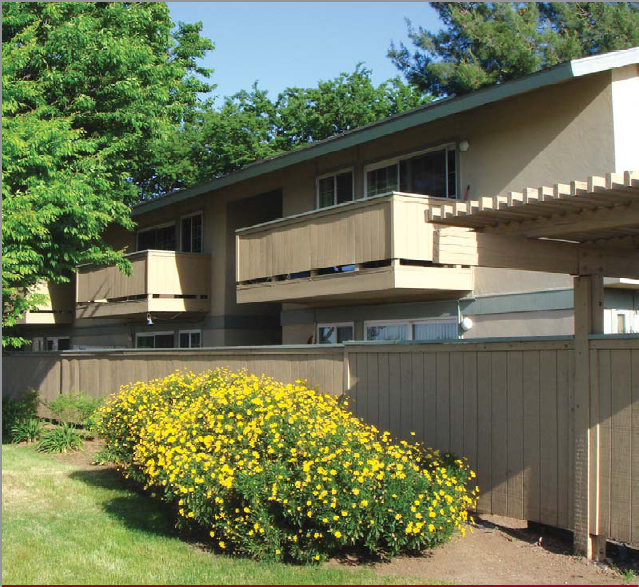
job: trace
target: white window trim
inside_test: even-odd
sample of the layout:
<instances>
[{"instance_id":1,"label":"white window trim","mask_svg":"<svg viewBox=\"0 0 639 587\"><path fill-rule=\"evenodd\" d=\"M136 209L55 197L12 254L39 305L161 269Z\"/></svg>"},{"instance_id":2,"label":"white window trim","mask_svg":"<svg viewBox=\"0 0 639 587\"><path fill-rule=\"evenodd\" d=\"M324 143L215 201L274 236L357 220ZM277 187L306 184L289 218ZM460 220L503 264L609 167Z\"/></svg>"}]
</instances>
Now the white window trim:
<instances>
[{"instance_id":1,"label":"white window trim","mask_svg":"<svg viewBox=\"0 0 639 587\"><path fill-rule=\"evenodd\" d=\"M204 248L204 217L203 210L198 210L198 211L180 216L179 231L179 252L186 252L183 250L182 233L182 221L187 218L191 218L198 215L202 218L201 222L202 232L202 252Z\"/></svg>"},{"instance_id":2,"label":"white window trim","mask_svg":"<svg viewBox=\"0 0 639 587\"><path fill-rule=\"evenodd\" d=\"M135 242L136 248L137 250L139 241L138 235L154 230L171 226L176 226L176 239L178 231L176 225L176 221L171 221L162 223L141 229L136 230ZM143 250L138 250L135 252L140 252Z\"/></svg>"},{"instance_id":3,"label":"white window trim","mask_svg":"<svg viewBox=\"0 0 639 587\"><path fill-rule=\"evenodd\" d=\"M626 324L630 326L631 332L629 333L639 333L639 311L631 309L606 309L604 312L604 323L605 327L604 330L606 334L624 334L616 332L617 328L617 316L621 315L625 316Z\"/></svg>"},{"instance_id":4,"label":"white window trim","mask_svg":"<svg viewBox=\"0 0 639 587\"><path fill-rule=\"evenodd\" d=\"M369 340L367 331L369 326L393 326L402 325L407 327L408 336L406 340L411 341L413 340L413 325L418 324L438 323L443 324L458 324L458 321L456 317L447 317L443 318L435 317L427 317L429 318L388 320L370 320L364 322L364 340Z\"/></svg>"},{"instance_id":5,"label":"white window trim","mask_svg":"<svg viewBox=\"0 0 639 587\"><path fill-rule=\"evenodd\" d=\"M319 333L320 329L326 327L351 327L353 331L353 337L355 337L355 322L329 322L327 323L318 323L316 330L316 338L317 344L321 344L319 341L320 338ZM336 333L337 336L337 330Z\"/></svg>"},{"instance_id":6,"label":"white window trim","mask_svg":"<svg viewBox=\"0 0 639 587\"><path fill-rule=\"evenodd\" d=\"M134 348L139 348L138 343L138 338L142 337L154 336L153 337L160 335L173 335L173 344L175 345L175 331L160 331L158 332L154 331L151 332L142 332L136 333L136 347ZM176 348L175 347L167 347L170 348Z\"/></svg>"},{"instance_id":7,"label":"white window trim","mask_svg":"<svg viewBox=\"0 0 639 587\"><path fill-rule=\"evenodd\" d=\"M186 334L199 333L200 335L200 344L202 341L202 330L200 329L191 329L189 330L179 330L178 333L178 338L177 342L178 344L178 348L202 348L200 347L183 347L179 346L180 344L180 337L182 334ZM190 339L189 337L189 341L190 343Z\"/></svg>"},{"instance_id":8,"label":"white window trim","mask_svg":"<svg viewBox=\"0 0 639 587\"><path fill-rule=\"evenodd\" d=\"M457 146L455 142L448 142L434 147L412 152L407 154L369 164L364 166L364 191L363 198L376 197L374 196L368 196L368 185L367 176L369 172L378 169L389 167L394 164L397 166L398 188L398 192L401 184L400 170L399 165L401 161L422 155L429 152L444 150L457 150ZM448 191L448 173L446 173L447 193ZM455 198L450 198L451 200L455 199L459 199L458 193ZM448 168L448 163L446 158L446 165ZM459 175L459 169L456 174ZM382 195L377 193L377 196Z\"/></svg>"},{"instance_id":9,"label":"white window trim","mask_svg":"<svg viewBox=\"0 0 639 587\"><path fill-rule=\"evenodd\" d=\"M355 174L354 167L348 167L350 168L345 168L332 172L326 173L316 177L315 184L315 205L316 209L324 209L328 207L320 208L320 203L319 184L320 180L333 177L334 192L335 200L336 202L337 194L336 177L339 175L350 172L352 177L352 193L353 197L352 201L356 201L355 192ZM331 205L336 205L335 203Z\"/></svg>"}]
</instances>

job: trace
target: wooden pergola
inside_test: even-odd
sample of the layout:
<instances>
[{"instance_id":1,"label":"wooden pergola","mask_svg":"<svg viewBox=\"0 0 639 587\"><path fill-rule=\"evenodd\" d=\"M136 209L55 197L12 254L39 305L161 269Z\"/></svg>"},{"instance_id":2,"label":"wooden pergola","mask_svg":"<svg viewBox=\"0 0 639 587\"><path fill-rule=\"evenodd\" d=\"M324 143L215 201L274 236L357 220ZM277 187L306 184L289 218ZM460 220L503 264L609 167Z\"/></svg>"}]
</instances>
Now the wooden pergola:
<instances>
[{"instance_id":1,"label":"wooden pergola","mask_svg":"<svg viewBox=\"0 0 639 587\"><path fill-rule=\"evenodd\" d=\"M575 352L572 407L574 431L574 539L577 552L598 559L605 555L606 537L601 535L599 527L599 406L592 388L593 373L589 355L589 335L603 334L603 315L604 277L639 279L639 171L626 171L550 187L530 188L518 192L466 202L442 203L429 209L429 220L441 226L434 231L440 263L570 274L574 276L574 316Z\"/></svg>"}]
</instances>

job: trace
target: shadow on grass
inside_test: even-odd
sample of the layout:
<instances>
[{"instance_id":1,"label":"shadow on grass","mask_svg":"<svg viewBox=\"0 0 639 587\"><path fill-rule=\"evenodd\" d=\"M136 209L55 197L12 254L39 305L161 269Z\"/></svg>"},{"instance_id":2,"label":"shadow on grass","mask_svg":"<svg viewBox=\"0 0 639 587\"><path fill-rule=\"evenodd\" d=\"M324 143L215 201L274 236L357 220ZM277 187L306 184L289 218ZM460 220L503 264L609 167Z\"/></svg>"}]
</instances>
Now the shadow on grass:
<instances>
[{"instance_id":1,"label":"shadow on grass","mask_svg":"<svg viewBox=\"0 0 639 587\"><path fill-rule=\"evenodd\" d=\"M69 477L92 487L114 491L129 491L128 495L119 496L104 500L99 504L106 513L110 517L132 530L161 536L182 538L183 536L174 526L175 517L169 506L145 494L138 485L124 478L113 468L73 471Z\"/></svg>"}]
</instances>

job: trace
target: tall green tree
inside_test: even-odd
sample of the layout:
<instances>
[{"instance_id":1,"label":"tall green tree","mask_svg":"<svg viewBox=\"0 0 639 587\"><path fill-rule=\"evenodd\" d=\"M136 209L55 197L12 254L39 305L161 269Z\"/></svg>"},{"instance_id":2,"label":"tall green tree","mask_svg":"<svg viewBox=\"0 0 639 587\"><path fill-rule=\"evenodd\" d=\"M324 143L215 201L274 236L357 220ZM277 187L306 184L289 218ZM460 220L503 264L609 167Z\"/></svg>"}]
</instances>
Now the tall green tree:
<instances>
[{"instance_id":1,"label":"tall green tree","mask_svg":"<svg viewBox=\"0 0 639 587\"><path fill-rule=\"evenodd\" d=\"M191 124L184 127L180 140L172 145L173 153L166 161L182 161L181 181L173 187L181 187L209 180L239 169L249 163L295 149L319 140L326 139L420 105L431 100L420 91L404 83L397 77L378 85L373 84L371 70L359 64L353 72L341 74L333 79L319 82L315 88L287 87L273 100L255 83L251 89L226 98L220 108L202 109Z\"/></svg>"},{"instance_id":2,"label":"tall green tree","mask_svg":"<svg viewBox=\"0 0 639 587\"><path fill-rule=\"evenodd\" d=\"M117 263L126 268L121 252L113 250L100 237L109 223L131 228L130 204L157 185L156 171L162 156L157 150L158 143L171 140L197 107L199 94L212 88L200 80L211 72L196 65L196 59L213 47L210 41L200 36L200 25L173 24L165 3L102 2L82 3L11 2L2 4L3 96L3 186L2 252L3 256L3 345L19 345L25 341L11 334L11 328L25 311L43 300L29 293L38 281L68 282L77 263Z\"/></svg>"},{"instance_id":3,"label":"tall green tree","mask_svg":"<svg viewBox=\"0 0 639 587\"><path fill-rule=\"evenodd\" d=\"M437 97L462 94L487 85L504 82L571 59L627 48L639 45L639 2L572 2L562 3L502 2L430 2L445 27L435 33L420 27L415 28L407 20L409 37L414 48L411 52L408 46L391 44L388 55L412 86Z\"/></svg>"}]
</instances>

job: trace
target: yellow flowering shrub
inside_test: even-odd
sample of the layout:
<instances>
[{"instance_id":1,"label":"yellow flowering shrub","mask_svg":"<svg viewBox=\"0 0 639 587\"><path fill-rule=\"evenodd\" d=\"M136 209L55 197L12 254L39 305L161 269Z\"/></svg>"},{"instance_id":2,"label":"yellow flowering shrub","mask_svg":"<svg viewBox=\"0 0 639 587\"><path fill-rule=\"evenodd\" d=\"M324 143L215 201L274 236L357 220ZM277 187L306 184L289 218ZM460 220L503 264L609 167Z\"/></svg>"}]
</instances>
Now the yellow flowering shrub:
<instances>
[{"instance_id":1,"label":"yellow flowering shrub","mask_svg":"<svg viewBox=\"0 0 639 587\"><path fill-rule=\"evenodd\" d=\"M177 509L181 523L205 528L219 548L260 558L304 562L321 560L345 546L358 546L389 557L401 550L419 551L447 541L457 527L463 532L469 510L475 506L476 491L465 488L474 475L462 460L403 441L394 443L389 435L359 421L336 399L307 388L302 382L285 385L269 378L219 369L200 374L177 372L165 378L125 386L100 410L100 429L109 450L115 454L122 470L156 492Z\"/></svg>"}]
</instances>

